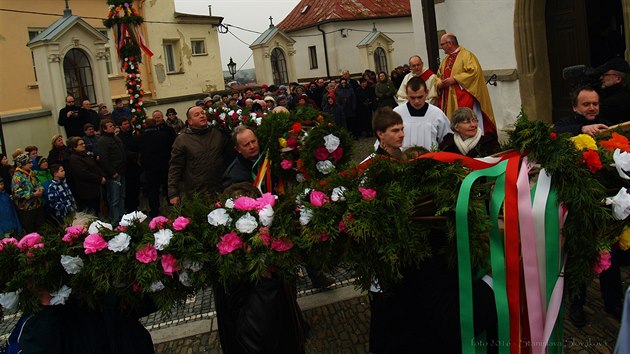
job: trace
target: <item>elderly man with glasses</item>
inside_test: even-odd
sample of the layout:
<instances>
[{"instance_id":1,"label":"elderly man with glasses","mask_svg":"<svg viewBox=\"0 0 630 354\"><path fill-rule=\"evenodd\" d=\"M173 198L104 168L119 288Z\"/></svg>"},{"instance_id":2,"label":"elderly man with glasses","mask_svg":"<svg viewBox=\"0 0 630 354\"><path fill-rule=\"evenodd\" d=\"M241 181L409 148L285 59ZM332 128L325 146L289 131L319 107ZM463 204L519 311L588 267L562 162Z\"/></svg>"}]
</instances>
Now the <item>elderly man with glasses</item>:
<instances>
[{"instance_id":1,"label":"elderly man with glasses","mask_svg":"<svg viewBox=\"0 0 630 354\"><path fill-rule=\"evenodd\" d=\"M630 65L623 59L619 57L615 57L595 69L595 75L599 74L601 83L600 102L600 117L614 124L630 121L630 91L627 86L627 78L630 73Z\"/></svg>"},{"instance_id":2,"label":"elderly man with glasses","mask_svg":"<svg viewBox=\"0 0 630 354\"><path fill-rule=\"evenodd\" d=\"M489 93L480 63L475 55L463 47L459 46L457 38L453 33L445 33L440 40L440 44L446 56L441 62L435 82L438 93L437 105L450 118L457 108L466 107L471 108L477 116L482 133L490 132L496 135L497 131L494 115Z\"/></svg>"},{"instance_id":3,"label":"elderly man with glasses","mask_svg":"<svg viewBox=\"0 0 630 354\"><path fill-rule=\"evenodd\" d=\"M403 79L396 94L396 98L398 105L403 105L407 103L407 92L406 88L407 84L412 77L421 77L426 83L428 90L428 94L425 100L431 104L435 104L437 97L437 92L434 83L436 75L428 68L423 65L423 62L419 55L414 55L409 58L409 66L411 70Z\"/></svg>"}]
</instances>

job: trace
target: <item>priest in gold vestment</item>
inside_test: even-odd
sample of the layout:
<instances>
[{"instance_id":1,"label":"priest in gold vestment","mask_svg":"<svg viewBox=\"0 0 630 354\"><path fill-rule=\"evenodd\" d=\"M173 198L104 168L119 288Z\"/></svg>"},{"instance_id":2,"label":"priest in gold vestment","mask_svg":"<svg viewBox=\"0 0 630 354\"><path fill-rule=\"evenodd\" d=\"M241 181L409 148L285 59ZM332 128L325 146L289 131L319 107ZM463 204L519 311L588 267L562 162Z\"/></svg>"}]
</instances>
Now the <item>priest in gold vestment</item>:
<instances>
[{"instance_id":1,"label":"priest in gold vestment","mask_svg":"<svg viewBox=\"0 0 630 354\"><path fill-rule=\"evenodd\" d=\"M495 119L489 94L479 61L474 54L459 45L456 36L452 33L446 33L441 37L440 44L447 56L441 61L439 69L435 79L435 83L438 93L437 106L441 108L450 119L454 111L461 107L471 108L477 115L482 132L497 134Z\"/></svg>"}]
</instances>

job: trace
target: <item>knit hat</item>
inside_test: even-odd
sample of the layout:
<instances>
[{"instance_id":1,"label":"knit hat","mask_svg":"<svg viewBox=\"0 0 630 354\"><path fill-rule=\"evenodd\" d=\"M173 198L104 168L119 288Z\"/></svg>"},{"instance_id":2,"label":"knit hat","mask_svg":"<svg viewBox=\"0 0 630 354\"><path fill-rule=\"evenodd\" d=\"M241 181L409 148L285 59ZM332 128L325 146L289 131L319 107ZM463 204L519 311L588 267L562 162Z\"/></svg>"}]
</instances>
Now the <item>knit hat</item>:
<instances>
[{"instance_id":1,"label":"knit hat","mask_svg":"<svg viewBox=\"0 0 630 354\"><path fill-rule=\"evenodd\" d=\"M266 96L264 99L265 103L267 101L271 101L275 103L275 99L271 96Z\"/></svg>"},{"instance_id":2,"label":"knit hat","mask_svg":"<svg viewBox=\"0 0 630 354\"><path fill-rule=\"evenodd\" d=\"M221 101L222 101L222 97L220 95L216 94L212 97L212 99L215 103Z\"/></svg>"},{"instance_id":3,"label":"knit hat","mask_svg":"<svg viewBox=\"0 0 630 354\"><path fill-rule=\"evenodd\" d=\"M42 170L41 168L41 164L48 161L46 157L41 156L37 156L33 158L32 157L33 166L33 170Z\"/></svg>"},{"instance_id":4,"label":"knit hat","mask_svg":"<svg viewBox=\"0 0 630 354\"><path fill-rule=\"evenodd\" d=\"M15 157L14 161L16 166L19 167L21 167L29 163L32 163L32 161L28 154L24 153Z\"/></svg>"}]
</instances>

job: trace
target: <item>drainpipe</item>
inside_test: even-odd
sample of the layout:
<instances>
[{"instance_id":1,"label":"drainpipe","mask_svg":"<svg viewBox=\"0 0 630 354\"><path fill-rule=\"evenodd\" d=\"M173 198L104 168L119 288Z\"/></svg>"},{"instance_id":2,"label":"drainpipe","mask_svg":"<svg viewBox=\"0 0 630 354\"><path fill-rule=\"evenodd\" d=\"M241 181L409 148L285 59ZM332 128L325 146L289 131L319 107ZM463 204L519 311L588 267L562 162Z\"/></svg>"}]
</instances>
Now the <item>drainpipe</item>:
<instances>
[{"instance_id":1,"label":"drainpipe","mask_svg":"<svg viewBox=\"0 0 630 354\"><path fill-rule=\"evenodd\" d=\"M327 48L326 35L325 31L321 29L320 25L317 25L317 29L322 33L323 43L324 48L325 62L327 79L331 78L330 77L329 66L328 53Z\"/></svg>"}]
</instances>

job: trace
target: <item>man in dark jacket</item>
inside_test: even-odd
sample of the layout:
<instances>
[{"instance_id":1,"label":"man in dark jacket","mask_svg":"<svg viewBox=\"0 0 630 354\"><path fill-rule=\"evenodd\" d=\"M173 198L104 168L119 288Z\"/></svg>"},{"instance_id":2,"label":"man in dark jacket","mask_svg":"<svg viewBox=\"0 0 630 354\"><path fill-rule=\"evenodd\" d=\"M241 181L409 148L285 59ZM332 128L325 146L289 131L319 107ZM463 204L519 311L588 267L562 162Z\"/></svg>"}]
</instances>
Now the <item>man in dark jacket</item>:
<instances>
[{"instance_id":1,"label":"man in dark jacket","mask_svg":"<svg viewBox=\"0 0 630 354\"><path fill-rule=\"evenodd\" d=\"M97 112L91 109L91 104L89 100L83 100L81 107L78 112L79 118L93 125L96 130L100 130L100 118Z\"/></svg>"},{"instance_id":2,"label":"man in dark jacket","mask_svg":"<svg viewBox=\"0 0 630 354\"><path fill-rule=\"evenodd\" d=\"M126 153L125 188L125 209L127 213L138 210L139 202L141 168L138 160L139 154L139 137L135 135L135 133L128 118L121 118L119 126L120 130L118 136L124 144Z\"/></svg>"},{"instance_id":3,"label":"man in dark jacket","mask_svg":"<svg viewBox=\"0 0 630 354\"><path fill-rule=\"evenodd\" d=\"M226 156L231 156L231 146L229 138L216 129L210 129L204 109L198 106L192 106L186 112L188 127L175 140L172 149L168 177L168 192L169 202L174 205L179 204L183 196L190 196L196 192L213 195L222 191L221 179L226 167Z\"/></svg>"},{"instance_id":4,"label":"man in dark jacket","mask_svg":"<svg viewBox=\"0 0 630 354\"><path fill-rule=\"evenodd\" d=\"M97 147L100 157L100 164L107 178L106 187L110 221L113 225L117 225L121 218L125 212L124 203L125 205L125 180L124 176L126 163L126 154L124 145L121 139L114 135L116 127L111 119L104 119L101 123L101 137L98 143Z\"/></svg>"},{"instance_id":5,"label":"man in dark jacket","mask_svg":"<svg viewBox=\"0 0 630 354\"><path fill-rule=\"evenodd\" d=\"M630 121L630 91L627 87L627 77L630 72L630 65L623 59L619 57L615 57L596 69L595 73L600 74L601 86L600 118L608 121L612 124L616 124L628 121Z\"/></svg>"},{"instance_id":6,"label":"man in dark jacket","mask_svg":"<svg viewBox=\"0 0 630 354\"><path fill-rule=\"evenodd\" d=\"M58 120L58 126L64 126L67 138L74 136L84 136L83 128L86 123L90 123L83 116L79 116L79 107L75 106L75 102L74 97L70 95L66 97L66 106L59 111Z\"/></svg>"},{"instance_id":7,"label":"man in dark jacket","mask_svg":"<svg viewBox=\"0 0 630 354\"><path fill-rule=\"evenodd\" d=\"M258 139L252 130L245 126L237 126L232 133L232 138L235 148L238 153L236 157L229 166L223 176L222 186L226 188L233 184L240 182L253 182L256 174L255 164L260 156Z\"/></svg>"},{"instance_id":8,"label":"man in dark jacket","mask_svg":"<svg viewBox=\"0 0 630 354\"><path fill-rule=\"evenodd\" d=\"M593 136L597 134L602 130L608 128L609 123L599 117L599 96L595 90L591 87L586 86L578 89L572 94L572 102L574 115L563 119L555 124L555 132L562 133L568 132L572 135L587 134Z\"/></svg>"},{"instance_id":9,"label":"man in dark jacket","mask_svg":"<svg viewBox=\"0 0 630 354\"><path fill-rule=\"evenodd\" d=\"M160 187L167 185L170 155L174 137L173 129L169 127L170 130L164 129L160 130L156 123L157 123L156 117L162 116L162 111L154 111L151 118L147 118L145 121L147 127L140 138L140 149L141 163L144 169L146 178L145 192L149 202L150 212L151 216L158 216L160 209Z\"/></svg>"}]
</instances>

